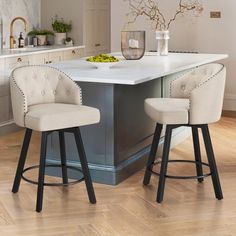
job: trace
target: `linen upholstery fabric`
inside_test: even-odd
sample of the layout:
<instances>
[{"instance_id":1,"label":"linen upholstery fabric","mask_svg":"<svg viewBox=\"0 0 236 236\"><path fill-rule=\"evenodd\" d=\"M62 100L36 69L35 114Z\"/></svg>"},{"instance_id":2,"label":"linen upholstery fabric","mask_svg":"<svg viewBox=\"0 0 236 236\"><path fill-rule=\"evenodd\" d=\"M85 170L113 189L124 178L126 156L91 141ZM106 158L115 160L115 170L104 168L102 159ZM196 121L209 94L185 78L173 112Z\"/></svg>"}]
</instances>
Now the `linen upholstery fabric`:
<instances>
[{"instance_id":1,"label":"linen upholstery fabric","mask_svg":"<svg viewBox=\"0 0 236 236\"><path fill-rule=\"evenodd\" d=\"M47 104L43 104L33 105L28 107L28 111L25 116L25 126L28 128L39 131L57 130L58 128L62 129L72 127L84 126L87 125L97 123L99 122L100 117L98 109L90 107L79 105L68 104L56 103L49 103Z\"/></svg>"},{"instance_id":2,"label":"linen upholstery fabric","mask_svg":"<svg viewBox=\"0 0 236 236\"><path fill-rule=\"evenodd\" d=\"M176 123L171 120L171 123L167 123L170 121L170 112L163 109L163 104L167 104L168 107L170 107L170 103L169 98L163 98L160 106L160 98L156 98L157 102L152 108L159 112L165 113L166 112L169 114L167 115L162 114L161 119L159 113L154 119L153 114L154 113L152 110L152 117L150 114L150 106L147 113L150 117L158 123L163 124L180 124L179 115L175 118L174 116L179 110L179 101L174 99L189 99L188 118L188 124L194 125L195 124L206 124L213 123L219 120L222 112L224 92L226 76L226 70L224 66L220 64L213 63L201 66L177 75L176 79L173 80L170 85L170 96L173 100L172 107L173 117L172 119L176 119ZM148 104L146 99L145 104L145 108Z\"/></svg>"},{"instance_id":3,"label":"linen upholstery fabric","mask_svg":"<svg viewBox=\"0 0 236 236\"><path fill-rule=\"evenodd\" d=\"M15 69L12 73L10 80L11 93L13 112L15 123L20 126L30 128L34 130L43 131L59 129L65 128L76 127L89 124L98 123L100 119L100 113L96 108L86 107L82 105L82 96L80 87L69 77L65 74L57 69L47 66L26 66Z\"/></svg>"},{"instance_id":4,"label":"linen upholstery fabric","mask_svg":"<svg viewBox=\"0 0 236 236\"><path fill-rule=\"evenodd\" d=\"M180 99L164 98L166 99L158 98L152 98L150 99L146 99L145 102L145 111L149 116L150 118L158 123L163 124L188 124L189 117L188 113L189 109L189 99Z\"/></svg>"}]
</instances>

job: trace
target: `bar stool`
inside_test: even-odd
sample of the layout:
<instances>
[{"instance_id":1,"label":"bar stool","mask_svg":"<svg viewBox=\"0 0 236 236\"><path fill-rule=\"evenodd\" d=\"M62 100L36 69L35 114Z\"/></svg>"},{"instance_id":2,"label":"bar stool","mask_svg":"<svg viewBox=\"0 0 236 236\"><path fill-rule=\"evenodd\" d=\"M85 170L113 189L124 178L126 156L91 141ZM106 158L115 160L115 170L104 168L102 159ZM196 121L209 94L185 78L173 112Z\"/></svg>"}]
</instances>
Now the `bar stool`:
<instances>
[{"instance_id":1,"label":"bar stool","mask_svg":"<svg viewBox=\"0 0 236 236\"><path fill-rule=\"evenodd\" d=\"M159 175L159 182L156 202L160 203L163 201L165 182L166 178L185 179L192 179L197 178L199 182L202 182L205 177L211 175L216 197L219 200L223 199L222 191L219 178L211 140L209 131L208 124L216 122L220 119L222 111L226 74L226 70L224 65L212 63L213 64L204 65L179 75L176 79L172 81L170 91L170 98L151 98L145 100L145 111L148 116L157 123L147 165L143 182L144 186L150 183L151 174ZM181 126L187 126L192 128L192 132L194 147L195 161L181 160L169 160L169 155L171 139L173 129L180 127ZM196 164L196 168L197 176L173 176L167 175L168 162L184 162ZM163 126L166 125L165 137L163 150L162 161L155 161L156 154ZM208 160L208 163L202 162L199 142L198 129L202 130L203 137ZM207 174L203 174L202 165L208 166L211 171ZM161 164L160 174L153 170L153 166Z\"/></svg>"},{"instance_id":2,"label":"bar stool","mask_svg":"<svg viewBox=\"0 0 236 236\"><path fill-rule=\"evenodd\" d=\"M92 204L96 204L96 199L90 175L85 152L79 127L99 123L100 119L100 113L98 109L82 105L82 96L80 87L69 77L62 72L54 68L46 66L26 66L14 70L10 78L11 94L14 119L15 123L20 126L26 128L24 140L13 185L12 192L17 194L22 177L25 180L38 186L37 195L36 211L41 213L43 202L43 196L44 186L54 186L67 185L85 180L88 195L89 199ZM33 130L42 132L41 140L40 165L24 169L26 158L31 136ZM61 165L46 165L47 136L54 131L58 131L59 135L61 161ZM75 138L81 165L81 169L71 166L67 166L66 161L65 132L73 133ZM44 183L45 169L48 166L62 168L63 183ZM83 178L70 182L68 180L67 169L77 170L83 174ZM39 167L38 182L30 180L24 176L25 172Z\"/></svg>"}]
</instances>

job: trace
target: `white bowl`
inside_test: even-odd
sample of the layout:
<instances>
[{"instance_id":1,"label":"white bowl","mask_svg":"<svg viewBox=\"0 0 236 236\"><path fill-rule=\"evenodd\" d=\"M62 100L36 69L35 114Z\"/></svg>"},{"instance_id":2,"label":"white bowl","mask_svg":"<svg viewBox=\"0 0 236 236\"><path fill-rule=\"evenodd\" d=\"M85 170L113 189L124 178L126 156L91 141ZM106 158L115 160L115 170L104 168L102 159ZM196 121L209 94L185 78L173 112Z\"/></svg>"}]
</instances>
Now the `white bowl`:
<instances>
[{"instance_id":1,"label":"white bowl","mask_svg":"<svg viewBox=\"0 0 236 236\"><path fill-rule=\"evenodd\" d=\"M87 62L95 67L100 70L108 70L112 67L118 64L119 62L120 61L116 62L91 62L87 61Z\"/></svg>"}]
</instances>

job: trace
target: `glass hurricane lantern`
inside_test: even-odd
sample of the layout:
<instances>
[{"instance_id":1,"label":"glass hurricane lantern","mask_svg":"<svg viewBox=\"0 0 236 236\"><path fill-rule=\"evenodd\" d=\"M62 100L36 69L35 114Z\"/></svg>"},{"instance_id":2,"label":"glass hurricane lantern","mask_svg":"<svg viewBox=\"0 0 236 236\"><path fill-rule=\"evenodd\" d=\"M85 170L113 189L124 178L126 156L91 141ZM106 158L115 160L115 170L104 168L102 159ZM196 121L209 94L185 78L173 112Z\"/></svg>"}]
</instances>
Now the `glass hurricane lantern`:
<instances>
[{"instance_id":1,"label":"glass hurricane lantern","mask_svg":"<svg viewBox=\"0 0 236 236\"><path fill-rule=\"evenodd\" d=\"M145 51L145 31L122 31L121 34L121 50L124 57L128 60L137 60L141 59L144 55Z\"/></svg>"}]
</instances>

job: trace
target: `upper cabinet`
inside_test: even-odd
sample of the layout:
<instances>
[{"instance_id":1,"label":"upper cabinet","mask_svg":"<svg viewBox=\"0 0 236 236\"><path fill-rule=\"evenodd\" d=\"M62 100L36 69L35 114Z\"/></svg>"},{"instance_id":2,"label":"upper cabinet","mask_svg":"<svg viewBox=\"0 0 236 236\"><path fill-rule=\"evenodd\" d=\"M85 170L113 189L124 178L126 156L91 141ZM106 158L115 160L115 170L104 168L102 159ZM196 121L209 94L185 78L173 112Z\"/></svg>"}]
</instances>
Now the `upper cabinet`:
<instances>
[{"instance_id":1,"label":"upper cabinet","mask_svg":"<svg viewBox=\"0 0 236 236\"><path fill-rule=\"evenodd\" d=\"M106 53L110 52L110 0L49 0L42 0L42 9L41 18L42 28L46 28L51 29L52 18L56 15L61 18L65 19L66 22L72 20L72 31L68 35L73 38L76 45L85 45L85 55L93 55L101 53Z\"/></svg>"},{"instance_id":2,"label":"upper cabinet","mask_svg":"<svg viewBox=\"0 0 236 236\"><path fill-rule=\"evenodd\" d=\"M106 53L110 52L110 0L85 0L84 3L84 42L86 47L85 50L86 55L93 55L101 53Z\"/></svg>"}]
</instances>

